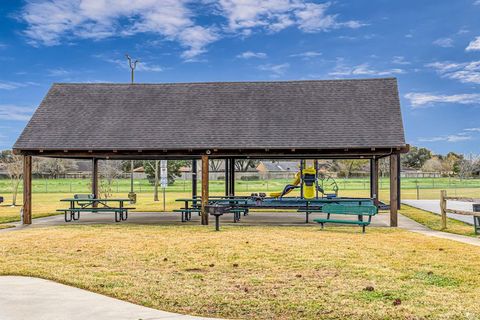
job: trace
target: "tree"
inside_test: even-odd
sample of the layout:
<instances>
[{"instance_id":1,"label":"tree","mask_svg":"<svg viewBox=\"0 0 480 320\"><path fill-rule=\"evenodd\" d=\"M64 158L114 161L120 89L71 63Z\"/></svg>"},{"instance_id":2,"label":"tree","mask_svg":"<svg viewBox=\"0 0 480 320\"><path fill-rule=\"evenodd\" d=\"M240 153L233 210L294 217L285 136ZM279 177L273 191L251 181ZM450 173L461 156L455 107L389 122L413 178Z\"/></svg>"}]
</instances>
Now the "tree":
<instances>
[{"instance_id":1,"label":"tree","mask_svg":"<svg viewBox=\"0 0 480 320\"><path fill-rule=\"evenodd\" d=\"M122 173L121 167L122 165L121 161L111 160L104 160L99 163L99 172L101 180L100 183L100 192L104 198L110 198L113 192L112 188L114 180L119 177Z\"/></svg>"},{"instance_id":2,"label":"tree","mask_svg":"<svg viewBox=\"0 0 480 320\"><path fill-rule=\"evenodd\" d=\"M131 160L123 160L121 166L122 171L125 173L130 173L131 171ZM135 160L133 161L134 165L134 168L137 168L143 166L143 161L141 160Z\"/></svg>"},{"instance_id":3,"label":"tree","mask_svg":"<svg viewBox=\"0 0 480 320\"><path fill-rule=\"evenodd\" d=\"M74 160L69 159L55 158L44 158L39 161L38 165L38 169L34 170L40 173L48 174L54 178L58 178L59 176L64 174L71 170L77 169L77 166Z\"/></svg>"},{"instance_id":4,"label":"tree","mask_svg":"<svg viewBox=\"0 0 480 320\"><path fill-rule=\"evenodd\" d=\"M224 167L225 160L214 159L210 159L212 160L209 160L209 167L210 171L215 172L223 171Z\"/></svg>"},{"instance_id":5,"label":"tree","mask_svg":"<svg viewBox=\"0 0 480 320\"><path fill-rule=\"evenodd\" d=\"M23 172L23 160L22 156L15 155L9 150L5 150L7 151L2 151L0 158L1 163L4 165L8 176L10 178L12 193L12 206L16 206L16 202L17 198L18 190Z\"/></svg>"},{"instance_id":6,"label":"tree","mask_svg":"<svg viewBox=\"0 0 480 320\"><path fill-rule=\"evenodd\" d=\"M150 161L144 161L143 164L145 171L146 174L149 179L149 182L153 180L154 188L154 201L159 201L158 193L159 179L159 170L160 160L152 160ZM168 167L168 162L167 164L167 169Z\"/></svg>"},{"instance_id":7,"label":"tree","mask_svg":"<svg viewBox=\"0 0 480 320\"><path fill-rule=\"evenodd\" d=\"M424 165L426 161L432 158L432 155L431 151L425 148L419 148L412 146L407 154L402 154L401 159L401 163L403 167L415 169L419 169Z\"/></svg>"},{"instance_id":8,"label":"tree","mask_svg":"<svg viewBox=\"0 0 480 320\"><path fill-rule=\"evenodd\" d=\"M235 167L236 171L243 172L248 171L248 169L257 167L259 163L259 160L247 159L238 159L236 160L235 161Z\"/></svg>"},{"instance_id":9,"label":"tree","mask_svg":"<svg viewBox=\"0 0 480 320\"><path fill-rule=\"evenodd\" d=\"M367 171L368 161L369 160L336 160L336 163L338 167L338 171L340 175L346 178L350 177L352 173L362 171Z\"/></svg>"},{"instance_id":10,"label":"tree","mask_svg":"<svg viewBox=\"0 0 480 320\"><path fill-rule=\"evenodd\" d=\"M181 177L180 167L191 167L191 161L181 160L168 160L167 166L168 172L168 184L171 185L175 182L176 178ZM144 169L147 176L151 184L155 184L155 160L149 160L143 162Z\"/></svg>"},{"instance_id":11,"label":"tree","mask_svg":"<svg viewBox=\"0 0 480 320\"><path fill-rule=\"evenodd\" d=\"M443 163L444 172L458 174L460 170L460 163L463 159L463 155L454 153L455 152L450 152L443 158L442 165Z\"/></svg>"},{"instance_id":12,"label":"tree","mask_svg":"<svg viewBox=\"0 0 480 320\"><path fill-rule=\"evenodd\" d=\"M480 167L480 156L475 156L472 154L466 159L462 159L459 163L459 177L462 178L469 178L473 177L473 176Z\"/></svg>"},{"instance_id":13,"label":"tree","mask_svg":"<svg viewBox=\"0 0 480 320\"><path fill-rule=\"evenodd\" d=\"M441 160L437 157L433 157L433 158L427 160L422 167L422 171L427 172L441 173L444 169L444 165L443 165Z\"/></svg>"}]
</instances>

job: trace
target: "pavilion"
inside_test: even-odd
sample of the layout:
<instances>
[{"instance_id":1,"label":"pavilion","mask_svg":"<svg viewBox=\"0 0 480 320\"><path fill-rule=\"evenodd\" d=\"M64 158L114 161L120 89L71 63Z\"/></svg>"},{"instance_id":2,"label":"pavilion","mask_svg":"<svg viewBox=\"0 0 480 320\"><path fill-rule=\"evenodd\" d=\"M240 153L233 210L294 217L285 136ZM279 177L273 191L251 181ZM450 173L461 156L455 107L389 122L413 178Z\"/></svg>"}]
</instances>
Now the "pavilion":
<instances>
[{"instance_id":1,"label":"pavilion","mask_svg":"<svg viewBox=\"0 0 480 320\"><path fill-rule=\"evenodd\" d=\"M93 159L92 193L98 196L98 159L177 159L202 160L202 224L208 224L208 216L205 209L208 199L208 159L226 159L226 194L234 195L235 168L234 159L369 159L371 164L371 196L378 204L379 158L390 157L390 225L396 226L400 195L399 155L408 151L409 146L405 142L397 82L395 78L379 79L291 81L140 84L65 83L53 84L14 146L14 152L24 156L24 224L31 224L32 198L32 156ZM193 161L193 195L196 196L196 161Z\"/></svg>"}]
</instances>

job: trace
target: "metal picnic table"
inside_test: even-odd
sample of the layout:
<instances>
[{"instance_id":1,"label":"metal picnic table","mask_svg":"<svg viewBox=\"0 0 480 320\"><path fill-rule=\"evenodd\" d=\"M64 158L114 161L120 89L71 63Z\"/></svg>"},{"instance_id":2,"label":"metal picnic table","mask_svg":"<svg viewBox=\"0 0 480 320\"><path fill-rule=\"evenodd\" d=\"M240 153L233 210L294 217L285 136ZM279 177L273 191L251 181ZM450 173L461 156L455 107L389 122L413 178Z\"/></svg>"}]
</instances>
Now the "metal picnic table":
<instances>
[{"instance_id":1,"label":"metal picnic table","mask_svg":"<svg viewBox=\"0 0 480 320\"><path fill-rule=\"evenodd\" d=\"M73 220L79 220L81 212L115 212L115 222L125 221L128 217L128 210L136 208L128 207L124 207L124 203L131 200L127 198L108 199L94 198L89 195L83 196L78 195L72 198L61 199L60 202L69 202L69 209L58 209L59 212L64 212L66 222L70 222Z\"/></svg>"}]
</instances>

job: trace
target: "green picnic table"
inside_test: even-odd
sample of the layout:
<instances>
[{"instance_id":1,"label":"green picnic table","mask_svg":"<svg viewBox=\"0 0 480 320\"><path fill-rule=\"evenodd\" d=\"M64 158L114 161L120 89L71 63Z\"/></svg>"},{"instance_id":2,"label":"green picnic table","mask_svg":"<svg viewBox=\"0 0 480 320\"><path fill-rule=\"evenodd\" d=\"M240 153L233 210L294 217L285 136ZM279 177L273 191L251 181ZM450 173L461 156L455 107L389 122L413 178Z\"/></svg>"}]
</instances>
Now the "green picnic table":
<instances>
[{"instance_id":1,"label":"green picnic table","mask_svg":"<svg viewBox=\"0 0 480 320\"><path fill-rule=\"evenodd\" d=\"M123 203L131 201L127 198L116 198L104 199L96 198L90 194L85 195L83 194L78 194L71 198L61 199L60 202L69 202L69 208L65 209L57 209L56 211L65 213L65 222L69 222L79 220L81 212L111 212L115 213L115 222L125 221L128 217L128 210L136 209L132 207L125 207Z\"/></svg>"},{"instance_id":2,"label":"green picnic table","mask_svg":"<svg viewBox=\"0 0 480 320\"><path fill-rule=\"evenodd\" d=\"M184 207L178 209L174 209L173 212L181 212L181 221L186 222L191 220L191 213L198 213L198 215L201 215L201 196L191 198L179 198L174 201L180 202L184 202ZM242 205L247 203L247 198L234 197L222 196L210 196L209 199L209 204L214 203L219 200L228 200L232 208L228 211L234 214L234 223L238 222L240 219L241 213L248 214L248 208L242 208Z\"/></svg>"}]
</instances>

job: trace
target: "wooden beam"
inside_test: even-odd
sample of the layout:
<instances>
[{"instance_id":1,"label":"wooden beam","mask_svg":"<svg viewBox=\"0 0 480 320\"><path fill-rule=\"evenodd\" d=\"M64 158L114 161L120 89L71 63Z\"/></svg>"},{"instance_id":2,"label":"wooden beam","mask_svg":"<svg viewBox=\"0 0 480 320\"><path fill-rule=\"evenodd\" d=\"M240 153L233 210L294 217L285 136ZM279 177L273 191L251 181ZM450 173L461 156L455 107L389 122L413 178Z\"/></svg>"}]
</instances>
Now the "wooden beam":
<instances>
[{"instance_id":1,"label":"wooden beam","mask_svg":"<svg viewBox=\"0 0 480 320\"><path fill-rule=\"evenodd\" d=\"M392 154L390 157L390 227L398 227L398 170L397 168L398 164L397 157L400 155L396 154Z\"/></svg>"},{"instance_id":2,"label":"wooden beam","mask_svg":"<svg viewBox=\"0 0 480 320\"><path fill-rule=\"evenodd\" d=\"M201 224L204 225L208 225L208 214L206 206L208 205L209 191L209 159L208 155L202 155L202 194L201 205L202 203L201 210Z\"/></svg>"},{"instance_id":3,"label":"wooden beam","mask_svg":"<svg viewBox=\"0 0 480 320\"><path fill-rule=\"evenodd\" d=\"M93 158L92 161L92 193L96 199L97 198L99 197L98 173L98 158Z\"/></svg>"},{"instance_id":4,"label":"wooden beam","mask_svg":"<svg viewBox=\"0 0 480 320\"><path fill-rule=\"evenodd\" d=\"M377 147L373 151L371 147L362 147L364 148L334 149L275 149L269 148L267 152L263 149L219 149L213 151L209 156L212 159L236 158L241 159L249 158L254 159L341 159L356 159L376 157L384 157L390 155L395 148L393 147ZM146 160L175 159L186 159L199 158L206 153L206 149L156 149L144 150L134 149L122 150L117 148L115 153L110 149L101 149L67 150L49 149L14 149L15 154L49 157L76 158L92 158L92 156L102 159L109 157L110 159L127 160L137 159ZM397 151L401 153L409 151L407 146Z\"/></svg>"},{"instance_id":5,"label":"wooden beam","mask_svg":"<svg viewBox=\"0 0 480 320\"><path fill-rule=\"evenodd\" d=\"M230 160L230 166L229 181L230 179L229 186L229 196L235 196L235 160L236 159L232 158Z\"/></svg>"},{"instance_id":6,"label":"wooden beam","mask_svg":"<svg viewBox=\"0 0 480 320\"><path fill-rule=\"evenodd\" d=\"M225 161L225 196L229 196L230 188L230 159L226 158Z\"/></svg>"},{"instance_id":7,"label":"wooden beam","mask_svg":"<svg viewBox=\"0 0 480 320\"><path fill-rule=\"evenodd\" d=\"M23 218L22 223L28 225L32 223L32 156L24 156L23 159Z\"/></svg>"},{"instance_id":8,"label":"wooden beam","mask_svg":"<svg viewBox=\"0 0 480 320\"><path fill-rule=\"evenodd\" d=\"M370 160L370 197L374 200L374 204L377 205L379 204L379 158L375 158Z\"/></svg>"},{"instance_id":9,"label":"wooden beam","mask_svg":"<svg viewBox=\"0 0 480 320\"><path fill-rule=\"evenodd\" d=\"M397 154L397 207L399 211L401 208L401 158L400 154Z\"/></svg>"},{"instance_id":10,"label":"wooden beam","mask_svg":"<svg viewBox=\"0 0 480 320\"><path fill-rule=\"evenodd\" d=\"M198 172L197 165L197 160L195 159L196 160L192 160L192 198L196 198L197 194L197 176Z\"/></svg>"}]
</instances>

